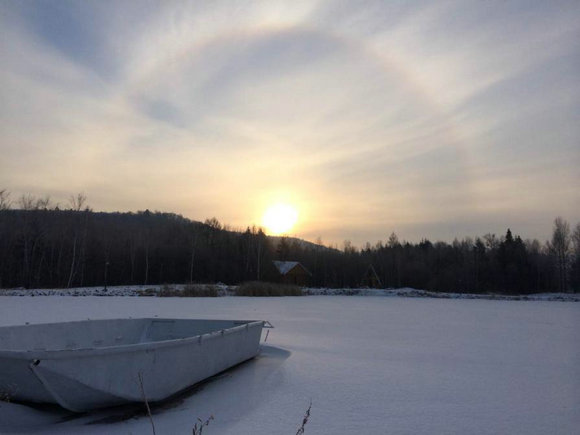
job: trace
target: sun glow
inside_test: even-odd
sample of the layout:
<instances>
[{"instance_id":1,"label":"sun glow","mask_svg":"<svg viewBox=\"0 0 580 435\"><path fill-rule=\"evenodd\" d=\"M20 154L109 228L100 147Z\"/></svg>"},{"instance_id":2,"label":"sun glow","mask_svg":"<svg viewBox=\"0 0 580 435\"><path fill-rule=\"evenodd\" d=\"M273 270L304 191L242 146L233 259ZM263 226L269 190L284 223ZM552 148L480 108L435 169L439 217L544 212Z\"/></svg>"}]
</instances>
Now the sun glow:
<instances>
[{"instance_id":1,"label":"sun glow","mask_svg":"<svg viewBox=\"0 0 580 435\"><path fill-rule=\"evenodd\" d=\"M298 212L294 207L287 204L280 203L272 206L267 209L263 216L262 222L269 234L278 235L289 232L294 226L298 218Z\"/></svg>"}]
</instances>

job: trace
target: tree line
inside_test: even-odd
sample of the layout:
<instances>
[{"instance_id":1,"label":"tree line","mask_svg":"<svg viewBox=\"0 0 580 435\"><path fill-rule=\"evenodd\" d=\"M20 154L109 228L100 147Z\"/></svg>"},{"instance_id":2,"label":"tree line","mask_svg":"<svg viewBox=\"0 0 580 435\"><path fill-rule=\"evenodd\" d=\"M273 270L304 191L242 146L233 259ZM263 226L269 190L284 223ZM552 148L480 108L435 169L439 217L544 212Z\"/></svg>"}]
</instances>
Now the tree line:
<instances>
[{"instance_id":1,"label":"tree line","mask_svg":"<svg viewBox=\"0 0 580 435\"><path fill-rule=\"evenodd\" d=\"M161 284L166 283L217 282L236 284L251 280L267 280L273 276L273 260L299 261L311 272L310 285L320 287L357 287L367 284L366 278L371 270L382 287L410 287L440 292L498 293L511 294L580 291L580 223L572 230L564 218L555 219L552 239L544 244L534 240L523 240L508 229L504 235L487 234L473 239L467 238L449 243L424 239L419 244L400 241L394 232L384 241L358 249L346 240L341 249L290 238L274 238L266 236L263 230L254 226L239 231L222 225L215 217L199 223L171 213L143 211L133 213L113 213L95 212L90 209L83 194L73 195L65 207L52 204L48 197L21 196L13 205L7 192L0 190L0 288L62 288L88 286Z\"/></svg>"}]
</instances>

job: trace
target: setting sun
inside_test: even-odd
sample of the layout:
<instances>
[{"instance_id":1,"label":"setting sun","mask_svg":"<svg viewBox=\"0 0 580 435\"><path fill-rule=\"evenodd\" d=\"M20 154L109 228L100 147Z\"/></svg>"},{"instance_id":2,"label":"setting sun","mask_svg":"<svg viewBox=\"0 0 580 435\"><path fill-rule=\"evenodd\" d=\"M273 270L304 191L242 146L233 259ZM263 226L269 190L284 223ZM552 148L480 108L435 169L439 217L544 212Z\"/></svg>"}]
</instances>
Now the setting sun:
<instances>
[{"instance_id":1,"label":"setting sun","mask_svg":"<svg viewBox=\"0 0 580 435\"><path fill-rule=\"evenodd\" d=\"M294 207L287 204L283 204L279 203L268 208L264 214L262 222L269 234L277 235L289 232L294 226L297 221L298 213Z\"/></svg>"}]
</instances>

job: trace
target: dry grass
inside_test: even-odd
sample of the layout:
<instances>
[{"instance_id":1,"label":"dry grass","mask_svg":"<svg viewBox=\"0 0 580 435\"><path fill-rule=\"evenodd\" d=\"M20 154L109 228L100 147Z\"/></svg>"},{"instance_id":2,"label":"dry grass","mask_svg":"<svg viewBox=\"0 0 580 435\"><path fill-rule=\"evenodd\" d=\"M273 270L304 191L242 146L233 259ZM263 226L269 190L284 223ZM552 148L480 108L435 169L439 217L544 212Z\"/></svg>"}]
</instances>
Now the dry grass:
<instances>
[{"instance_id":1,"label":"dry grass","mask_svg":"<svg viewBox=\"0 0 580 435\"><path fill-rule=\"evenodd\" d=\"M275 296L302 296L303 294L302 289L297 286L283 284L279 284L267 282L254 281L252 282L247 282L242 284L236 289L235 294L237 296L270 297Z\"/></svg>"},{"instance_id":2,"label":"dry grass","mask_svg":"<svg viewBox=\"0 0 580 435\"><path fill-rule=\"evenodd\" d=\"M212 414L207 420L203 421L199 418L196 420L198 420L195 424L193 428L192 433L194 435L202 435L203 429L205 427L209 426L210 422L215 419L214 418Z\"/></svg>"},{"instance_id":3,"label":"dry grass","mask_svg":"<svg viewBox=\"0 0 580 435\"><path fill-rule=\"evenodd\" d=\"M186 285L182 290L166 285L165 284L157 294L158 297L219 297L218 290L217 286L207 285Z\"/></svg>"},{"instance_id":4,"label":"dry grass","mask_svg":"<svg viewBox=\"0 0 580 435\"><path fill-rule=\"evenodd\" d=\"M312 402L310 402L309 406L306 412L301 425L296 434L297 435L303 435L305 432L305 427L309 420L310 416L311 409L312 405Z\"/></svg>"},{"instance_id":5,"label":"dry grass","mask_svg":"<svg viewBox=\"0 0 580 435\"><path fill-rule=\"evenodd\" d=\"M0 401L7 402L11 402L13 396L17 389L17 388L15 384L5 384L0 386Z\"/></svg>"},{"instance_id":6,"label":"dry grass","mask_svg":"<svg viewBox=\"0 0 580 435\"><path fill-rule=\"evenodd\" d=\"M148 401L146 396L144 387L143 382L143 377L141 372L139 372L138 375L139 382L143 401L145 405L146 409L152 428L153 435L156 435L156 431L155 426L153 419Z\"/></svg>"}]
</instances>

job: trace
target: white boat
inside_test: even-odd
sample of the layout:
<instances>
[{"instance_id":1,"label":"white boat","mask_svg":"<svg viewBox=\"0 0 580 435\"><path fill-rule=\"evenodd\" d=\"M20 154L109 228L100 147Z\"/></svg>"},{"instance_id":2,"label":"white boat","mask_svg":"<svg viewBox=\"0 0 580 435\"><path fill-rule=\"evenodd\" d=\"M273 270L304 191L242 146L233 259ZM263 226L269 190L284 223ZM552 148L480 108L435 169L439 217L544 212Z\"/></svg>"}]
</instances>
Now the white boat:
<instances>
[{"instance_id":1,"label":"white boat","mask_svg":"<svg viewBox=\"0 0 580 435\"><path fill-rule=\"evenodd\" d=\"M80 412L132 402L154 402L163 400L203 380L257 355L262 328L272 326L266 321L253 321L143 318L137 319L93 320L57 323L0 327L0 395L14 401L54 403L74 412Z\"/></svg>"}]
</instances>

